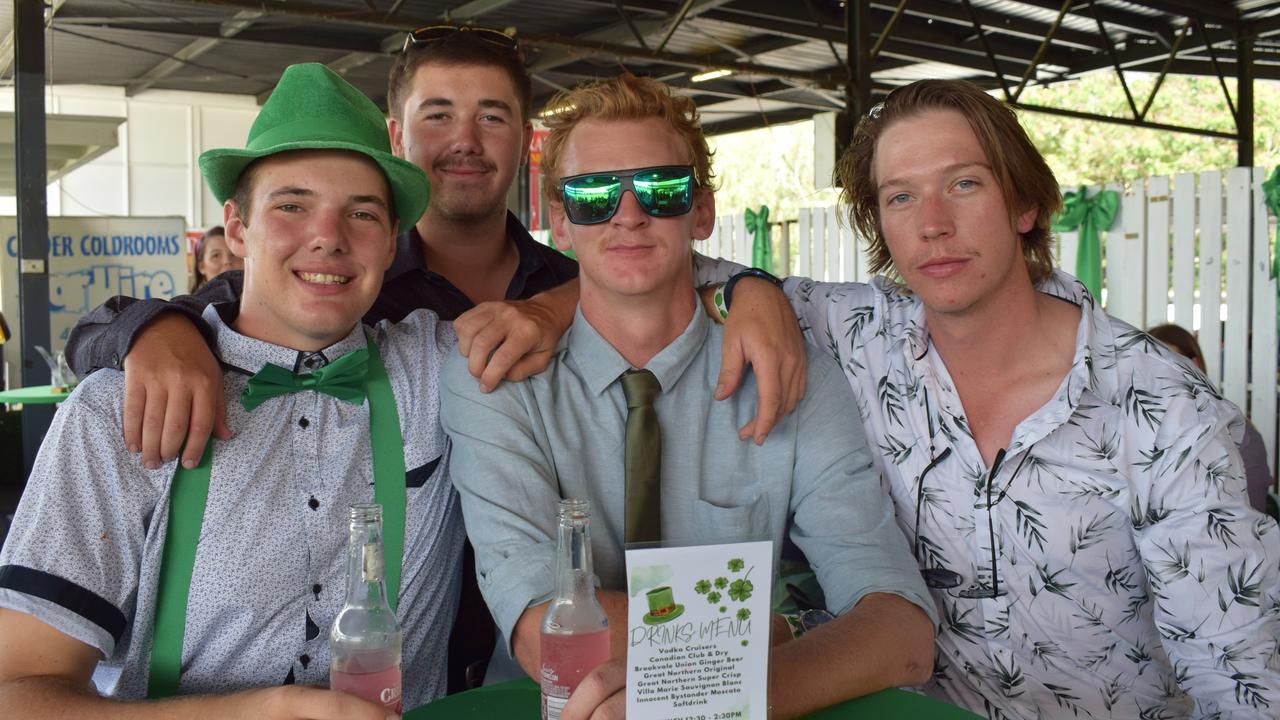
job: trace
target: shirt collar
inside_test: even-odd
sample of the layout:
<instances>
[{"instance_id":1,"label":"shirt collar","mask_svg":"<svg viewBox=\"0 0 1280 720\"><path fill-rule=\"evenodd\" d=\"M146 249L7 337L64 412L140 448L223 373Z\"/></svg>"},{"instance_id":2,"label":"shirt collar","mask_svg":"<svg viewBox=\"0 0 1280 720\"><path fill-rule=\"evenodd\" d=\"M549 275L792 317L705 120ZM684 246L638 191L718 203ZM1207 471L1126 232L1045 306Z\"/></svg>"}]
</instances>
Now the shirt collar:
<instances>
[{"instance_id":1,"label":"shirt collar","mask_svg":"<svg viewBox=\"0 0 1280 720\"><path fill-rule=\"evenodd\" d=\"M558 351L567 351L592 392L598 395L602 393L624 373L633 367L591 325L583 315L579 305L573 323L560 344ZM700 303L696 303L691 320L681 334L651 359L644 367L655 375L664 391L673 387L698 353L710 330L710 321L702 310Z\"/></svg>"},{"instance_id":2,"label":"shirt collar","mask_svg":"<svg viewBox=\"0 0 1280 720\"><path fill-rule=\"evenodd\" d=\"M542 268L546 262L544 257L538 250L538 243L527 231L516 216L508 211L506 215L505 235L508 240L515 244L519 258L515 276L523 286L523 279ZM426 264L422 246L423 240L415 225L397 237L397 246L395 258L385 277L386 283L406 273L415 270L423 270L430 271Z\"/></svg>"},{"instance_id":3,"label":"shirt collar","mask_svg":"<svg viewBox=\"0 0 1280 720\"><path fill-rule=\"evenodd\" d=\"M218 356L224 365L247 374L255 373L265 365L271 363L295 372L307 372L316 370L344 355L367 344L362 325L358 324L341 340L317 352L307 352L273 344L237 333L229 324L230 317L225 319L222 312L231 303L216 303L205 308L203 318L215 332Z\"/></svg>"},{"instance_id":4,"label":"shirt collar","mask_svg":"<svg viewBox=\"0 0 1280 720\"><path fill-rule=\"evenodd\" d=\"M1080 401L1086 388L1101 398L1112 398L1120 384L1116 369L1117 338L1110 317L1099 307L1085 286L1076 278L1060 270L1056 270L1037 285L1037 291L1073 304L1081 309L1071 368L1049 406L1043 427L1049 428L1066 421ZM920 370L919 363L928 364L930 345L923 304L903 288L880 276L875 281L891 303L912 300L911 308L905 315L902 352L909 353L908 361ZM1010 452L1033 443L1039 437L1022 437L1016 431Z\"/></svg>"}]
</instances>

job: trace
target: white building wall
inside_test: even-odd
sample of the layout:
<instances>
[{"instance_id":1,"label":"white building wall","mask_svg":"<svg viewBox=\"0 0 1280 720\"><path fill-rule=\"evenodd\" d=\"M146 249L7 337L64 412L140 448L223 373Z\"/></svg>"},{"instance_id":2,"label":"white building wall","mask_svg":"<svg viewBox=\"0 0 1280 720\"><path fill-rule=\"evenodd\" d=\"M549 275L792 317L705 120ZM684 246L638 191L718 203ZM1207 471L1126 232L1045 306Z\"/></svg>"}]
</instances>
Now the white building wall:
<instances>
[{"instance_id":1,"label":"white building wall","mask_svg":"<svg viewBox=\"0 0 1280 720\"><path fill-rule=\"evenodd\" d=\"M49 187L48 207L50 216L185 216L189 227L200 228L222 223L222 206L214 201L201 179L196 158L207 148L241 147L259 108L254 97L223 94L149 90L127 98L123 88L79 85L53 85L46 93L48 112L119 117L127 118L118 131L118 147L70 173ZM16 214L16 198L0 196L0 214ZM0 109L13 111L13 93L11 88L0 95Z\"/></svg>"}]
</instances>

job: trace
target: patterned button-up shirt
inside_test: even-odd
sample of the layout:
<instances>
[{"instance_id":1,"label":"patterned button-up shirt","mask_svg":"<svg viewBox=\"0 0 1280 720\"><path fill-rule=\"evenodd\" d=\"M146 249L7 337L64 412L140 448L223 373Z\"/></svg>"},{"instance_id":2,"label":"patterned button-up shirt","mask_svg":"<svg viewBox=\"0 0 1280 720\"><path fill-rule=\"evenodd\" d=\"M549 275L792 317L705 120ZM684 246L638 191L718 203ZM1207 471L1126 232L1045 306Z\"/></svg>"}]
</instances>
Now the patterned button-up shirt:
<instances>
[{"instance_id":1,"label":"patterned button-up shirt","mask_svg":"<svg viewBox=\"0 0 1280 720\"><path fill-rule=\"evenodd\" d=\"M211 306L204 314L216 333L232 440L215 441L208 498L196 554L187 612L180 693L219 693L291 682L328 685L328 629L345 598L349 505L372 502L372 470L367 403L351 404L313 390L278 396L247 413L238 400L250 374L269 362L299 371L314 369L366 344L362 327L318 353L301 353L235 333ZM0 606L20 610L101 651L103 659L95 678L102 692L121 699L145 697L158 572L167 525L170 487L176 460L149 471L123 446L121 425L123 373L105 370L90 375L59 409L39 453L0 560ZM459 558L464 535L456 495L444 469L445 440L439 422L438 376L442 360L456 346L452 326L421 310L396 325L380 324L374 333L394 392L404 443L407 492L406 523L399 614L404 633L403 676L406 709L444 695L446 645L457 599Z\"/></svg>"},{"instance_id":2,"label":"patterned button-up shirt","mask_svg":"<svg viewBox=\"0 0 1280 720\"><path fill-rule=\"evenodd\" d=\"M1243 419L1194 369L1148 336L1103 312L1077 280L1059 271L1038 289L1082 308L1072 367L1051 400L1016 426L1001 464L987 468L969 431L962 404L944 364L929 341L922 303L882 277L868 284L831 284L792 277L784 285L809 340L836 355L855 392L869 442L893 497L899 525L916 549L921 568L948 568L963 577L960 587L932 590L940 614L935 675L924 691L992 718L1260 718L1280 715L1280 534L1274 521L1249 509L1237 440ZM993 533L1000 596L983 600L960 597L972 585L991 588Z\"/></svg>"}]
</instances>

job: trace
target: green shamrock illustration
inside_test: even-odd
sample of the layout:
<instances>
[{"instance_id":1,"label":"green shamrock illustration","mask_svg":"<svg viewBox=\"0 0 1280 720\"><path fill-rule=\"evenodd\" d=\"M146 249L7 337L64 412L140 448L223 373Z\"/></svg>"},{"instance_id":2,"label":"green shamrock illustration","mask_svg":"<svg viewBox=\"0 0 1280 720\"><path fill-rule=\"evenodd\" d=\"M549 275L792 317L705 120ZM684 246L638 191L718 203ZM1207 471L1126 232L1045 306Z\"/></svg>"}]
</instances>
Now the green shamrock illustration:
<instances>
[{"instance_id":1,"label":"green shamrock illustration","mask_svg":"<svg viewBox=\"0 0 1280 720\"><path fill-rule=\"evenodd\" d=\"M720 602L721 598L721 594L718 592L711 592L706 595L708 603L715 605Z\"/></svg>"},{"instance_id":2,"label":"green shamrock illustration","mask_svg":"<svg viewBox=\"0 0 1280 720\"><path fill-rule=\"evenodd\" d=\"M748 640L744 639L741 642L741 646L745 647L748 646Z\"/></svg>"},{"instance_id":3,"label":"green shamrock illustration","mask_svg":"<svg viewBox=\"0 0 1280 720\"><path fill-rule=\"evenodd\" d=\"M744 561L739 558L735 558L728 561L727 566L730 571L734 572L738 572L742 570L744 566Z\"/></svg>"},{"instance_id":4,"label":"green shamrock illustration","mask_svg":"<svg viewBox=\"0 0 1280 720\"><path fill-rule=\"evenodd\" d=\"M701 594L705 594L711 590L711 583L704 579L703 579L696 582L694 588L696 593Z\"/></svg>"},{"instance_id":5,"label":"green shamrock illustration","mask_svg":"<svg viewBox=\"0 0 1280 720\"><path fill-rule=\"evenodd\" d=\"M746 608L742 608L737 611L736 616L739 621L744 621L748 619L751 615L750 610Z\"/></svg>"},{"instance_id":6,"label":"green shamrock illustration","mask_svg":"<svg viewBox=\"0 0 1280 720\"><path fill-rule=\"evenodd\" d=\"M716 589L723 589L728 586L729 582L726 577L717 577L714 582Z\"/></svg>"},{"instance_id":7,"label":"green shamrock illustration","mask_svg":"<svg viewBox=\"0 0 1280 720\"><path fill-rule=\"evenodd\" d=\"M745 601L752 596L753 590L753 585L750 580L742 579L733 581L728 590L728 594L731 599L741 602Z\"/></svg>"},{"instance_id":8,"label":"green shamrock illustration","mask_svg":"<svg viewBox=\"0 0 1280 720\"><path fill-rule=\"evenodd\" d=\"M719 610L722 614L723 613L727 612L727 607L725 606L720 606Z\"/></svg>"}]
</instances>

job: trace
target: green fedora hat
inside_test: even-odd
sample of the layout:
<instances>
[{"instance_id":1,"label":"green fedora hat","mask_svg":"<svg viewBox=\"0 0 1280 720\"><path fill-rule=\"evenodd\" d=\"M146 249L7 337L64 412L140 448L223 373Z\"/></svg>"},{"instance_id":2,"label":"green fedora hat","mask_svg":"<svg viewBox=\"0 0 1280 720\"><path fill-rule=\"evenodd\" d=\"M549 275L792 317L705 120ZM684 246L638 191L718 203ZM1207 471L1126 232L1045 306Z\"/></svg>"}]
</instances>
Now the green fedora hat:
<instances>
[{"instance_id":1,"label":"green fedora hat","mask_svg":"<svg viewBox=\"0 0 1280 720\"><path fill-rule=\"evenodd\" d=\"M207 150L198 157L201 171L215 198L222 203L233 195L238 179L246 167L255 160L286 151L309 149L349 150L365 154L380 166L390 186L401 229L414 225L426 209L429 199L429 184L425 173L415 165L392 155L385 118L371 100L326 66L317 62L288 66L252 125L244 149L223 148Z\"/></svg>"}]
</instances>

